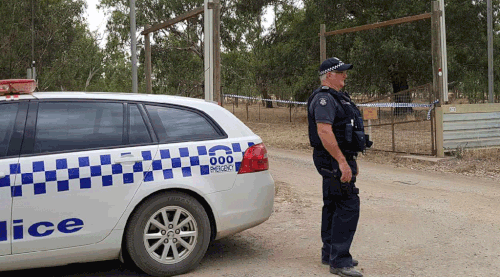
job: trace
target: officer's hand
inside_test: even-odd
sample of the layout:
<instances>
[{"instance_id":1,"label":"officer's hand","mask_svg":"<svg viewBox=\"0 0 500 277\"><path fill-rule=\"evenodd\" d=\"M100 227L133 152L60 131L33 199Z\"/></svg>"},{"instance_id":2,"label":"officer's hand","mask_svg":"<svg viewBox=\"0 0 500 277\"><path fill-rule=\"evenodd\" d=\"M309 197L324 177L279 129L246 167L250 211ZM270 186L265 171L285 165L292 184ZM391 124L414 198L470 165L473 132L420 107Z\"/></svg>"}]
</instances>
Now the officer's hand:
<instances>
[{"instance_id":1,"label":"officer's hand","mask_svg":"<svg viewBox=\"0 0 500 277\"><path fill-rule=\"evenodd\" d=\"M341 182L346 183L351 181L352 177L352 172L350 167L347 162L346 162L339 164L339 167L342 174L341 177Z\"/></svg>"}]
</instances>

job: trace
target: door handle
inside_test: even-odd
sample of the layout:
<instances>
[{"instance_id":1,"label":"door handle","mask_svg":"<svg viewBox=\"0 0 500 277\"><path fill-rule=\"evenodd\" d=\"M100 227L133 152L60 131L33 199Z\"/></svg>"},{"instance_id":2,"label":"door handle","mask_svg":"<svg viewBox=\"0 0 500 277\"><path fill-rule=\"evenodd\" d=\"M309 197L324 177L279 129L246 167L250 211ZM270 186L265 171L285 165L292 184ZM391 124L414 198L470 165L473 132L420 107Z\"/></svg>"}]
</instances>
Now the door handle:
<instances>
[{"instance_id":1,"label":"door handle","mask_svg":"<svg viewBox=\"0 0 500 277\"><path fill-rule=\"evenodd\" d=\"M144 158L135 156L129 155L125 155L120 158L116 159L115 162L120 164L124 163L125 164L139 162L143 161L143 159Z\"/></svg>"}]
</instances>

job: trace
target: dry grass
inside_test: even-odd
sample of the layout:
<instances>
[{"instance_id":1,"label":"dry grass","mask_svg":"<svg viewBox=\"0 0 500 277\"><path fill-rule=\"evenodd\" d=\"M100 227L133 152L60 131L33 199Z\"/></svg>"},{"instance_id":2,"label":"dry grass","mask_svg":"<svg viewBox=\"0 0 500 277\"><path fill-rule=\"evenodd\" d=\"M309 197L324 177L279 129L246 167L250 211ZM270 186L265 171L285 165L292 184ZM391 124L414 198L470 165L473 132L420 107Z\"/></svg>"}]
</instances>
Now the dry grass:
<instances>
[{"instance_id":1,"label":"dry grass","mask_svg":"<svg viewBox=\"0 0 500 277\"><path fill-rule=\"evenodd\" d=\"M496 149L460 150L448 154L456 158L436 163L405 159L401 158L402 154L380 151L369 150L359 159L384 164L392 164L396 166L422 170L426 170L492 178L500 181L500 148ZM289 122L289 110L284 108L265 109L261 107L261 115L260 122L254 112L258 112L256 105L249 107L249 120L246 119L245 105L240 105L239 109L235 108L235 114L250 128L263 139L266 146L284 149L299 150L309 152L313 151L309 145L307 119L305 111L292 112L292 123ZM430 139L430 127L424 122L406 126L406 124L396 125L397 138L396 143L396 151L416 152L430 149L429 143ZM377 149L392 150L392 133L391 126L372 128L372 133ZM225 106L228 110L232 111L232 106ZM419 151L412 150L412 146Z\"/></svg>"}]
</instances>

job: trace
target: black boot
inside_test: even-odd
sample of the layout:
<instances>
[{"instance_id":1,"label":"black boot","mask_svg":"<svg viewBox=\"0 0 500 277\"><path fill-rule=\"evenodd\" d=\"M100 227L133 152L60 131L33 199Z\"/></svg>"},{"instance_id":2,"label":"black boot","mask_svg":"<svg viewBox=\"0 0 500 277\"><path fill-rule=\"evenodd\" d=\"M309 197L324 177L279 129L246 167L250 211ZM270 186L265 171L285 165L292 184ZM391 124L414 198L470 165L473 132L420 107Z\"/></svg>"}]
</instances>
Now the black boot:
<instances>
[{"instance_id":1,"label":"black boot","mask_svg":"<svg viewBox=\"0 0 500 277\"><path fill-rule=\"evenodd\" d=\"M330 268L330 273L338 275L344 277L360 277L364 276L359 272L357 271L352 267L346 267L342 268Z\"/></svg>"}]
</instances>

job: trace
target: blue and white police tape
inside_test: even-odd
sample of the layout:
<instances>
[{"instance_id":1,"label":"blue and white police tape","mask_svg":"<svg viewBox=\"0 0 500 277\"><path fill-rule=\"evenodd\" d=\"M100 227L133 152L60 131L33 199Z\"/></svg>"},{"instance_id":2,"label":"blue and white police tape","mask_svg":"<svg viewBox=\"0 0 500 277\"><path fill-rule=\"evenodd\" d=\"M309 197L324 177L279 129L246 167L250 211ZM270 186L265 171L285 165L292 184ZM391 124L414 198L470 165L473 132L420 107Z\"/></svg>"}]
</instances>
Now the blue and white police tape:
<instances>
[{"instance_id":1,"label":"blue and white police tape","mask_svg":"<svg viewBox=\"0 0 500 277\"><path fill-rule=\"evenodd\" d=\"M439 101L438 99L432 103L428 104L410 103L375 103L355 104L359 107L369 107L390 108L429 108L427 115L427 120L430 120L430 115L432 110ZM225 94L222 96L226 97L246 99L253 100L264 101L268 101L281 103L294 104L303 105L307 105L307 102L292 101L286 100L282 100L266 99L254 97L235 95L231 95Z\"/></svg>"},{"instance_id":2,"label":"blue and white police tape","mask_svg":"<svg viewBox=\"0 0 500 277\"><path fill-rule=\"evenodd\" d=\"M237 98L253 100L264 101L269 101L273 102L291 104L306 105L307 103L308 102L303 102L286 100L282 100L266 99L258 98L254 97L235 95L231 95L225 94L222 96L226 97Z\"/></svg>"},{"instance_id":3,"label":"blue and white police tape","mask_svg":"<svg viewBox=\"0 0 500 277\"><path fill-rule=\"evenodd\" d=\"M435 106L439 101L440 100L437 100L430 104L406 103L374 103L356 104L357 106L362 107L370 107L391 108L429 108L429 109L427 113L427 120L430 120L431 111L433 110Z\"/></svg>"}]
</instances>

